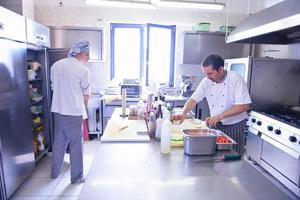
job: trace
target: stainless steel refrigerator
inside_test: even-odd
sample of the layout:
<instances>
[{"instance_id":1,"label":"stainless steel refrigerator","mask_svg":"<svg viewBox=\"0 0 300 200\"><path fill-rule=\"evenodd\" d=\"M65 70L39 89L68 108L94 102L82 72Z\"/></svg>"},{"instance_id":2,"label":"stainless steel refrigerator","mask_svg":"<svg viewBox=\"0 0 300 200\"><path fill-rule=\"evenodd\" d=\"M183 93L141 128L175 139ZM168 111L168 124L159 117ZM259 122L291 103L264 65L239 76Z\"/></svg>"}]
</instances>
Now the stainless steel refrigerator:
<instances>
[{"instance_id":1,"label":"stainless steel refrigerator","mask_svg":"<svg viewBox=\"0 0 300 200\"><path fill-rule=\"evenodd\" d=\"M26 58L26 44L7 39L0 39L0 47L1 51L0 56L0 157L1 193L2 198L9 198L24 181L33 170L34 169L35 161L33 150L31 125L30 102L28 96L28 82Z\"/></svg>"}]
</instances>

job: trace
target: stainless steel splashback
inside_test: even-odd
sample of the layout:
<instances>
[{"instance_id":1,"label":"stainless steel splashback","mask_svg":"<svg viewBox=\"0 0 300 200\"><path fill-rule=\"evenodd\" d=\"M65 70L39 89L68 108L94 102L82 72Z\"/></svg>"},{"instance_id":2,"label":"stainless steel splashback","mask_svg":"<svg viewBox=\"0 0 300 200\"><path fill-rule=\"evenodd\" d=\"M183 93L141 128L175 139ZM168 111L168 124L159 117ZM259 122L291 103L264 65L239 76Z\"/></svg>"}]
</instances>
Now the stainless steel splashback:
<instances>
[{"instance_id":1,"label":"stainless steel splashback","mask_svg":"<svg viewBox=\"0 0 300 200\"><path fill-rule=\"evenodd\" d=\"M254 60L253 58L251 80L250 93L253 103L253 108L265 108L277 106L300 106L300 60L284 59L257 58L255 58Z\"/></svg>"},{"instance_id":2,"label":"stainless steel splashback","mask_svg":"<svg viewBox=\"0 0 300 200\"><path fill-rule=\"evenodd\" d=\"M90 42L91 46L90 59L99 61L103 60L103 34L102 29L98 28L94 28L72 27L50 27L51 44L51 48L68 49L76 42L77 42L81 40L86 40Z\"/></svg>"}]
</instances>

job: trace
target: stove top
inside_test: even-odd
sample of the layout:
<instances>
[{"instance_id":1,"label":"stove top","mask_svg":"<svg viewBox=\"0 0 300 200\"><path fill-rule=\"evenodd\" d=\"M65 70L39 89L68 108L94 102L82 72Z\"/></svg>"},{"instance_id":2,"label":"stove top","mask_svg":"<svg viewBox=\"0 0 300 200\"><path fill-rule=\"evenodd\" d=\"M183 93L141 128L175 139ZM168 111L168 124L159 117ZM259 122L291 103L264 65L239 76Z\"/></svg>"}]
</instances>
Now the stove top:
<instances>
[{"instance_id":1,"label":"stove top","mask_svg":"<svg viewBox=\"0 0 300 200\"><path fill-rule=\"evenodd\" d=\"M300 129L300 112L295 111L288 109L272 109L274 110L270 110L258 111L258 112L272 118L290 125Z\"/></svg>"}]
</instances>

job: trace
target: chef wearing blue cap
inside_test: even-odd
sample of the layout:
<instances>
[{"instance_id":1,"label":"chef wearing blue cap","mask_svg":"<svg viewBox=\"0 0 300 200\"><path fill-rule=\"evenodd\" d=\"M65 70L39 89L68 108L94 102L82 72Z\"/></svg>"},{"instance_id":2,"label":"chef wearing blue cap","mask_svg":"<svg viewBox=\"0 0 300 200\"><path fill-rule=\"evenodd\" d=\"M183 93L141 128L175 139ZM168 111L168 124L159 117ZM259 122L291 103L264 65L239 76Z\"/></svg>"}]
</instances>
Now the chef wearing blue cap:
<instances>
[{"instance_id":1,"label":"chef wearing blue cap","mask_svg":"<svg viewBox=\"0 0 300 200\"><path fill-rule=\"evenodd\" d=\"M82 122L87 116L85 106L87 104L90 93L90 74L88 69L85 65L89 59L90 46L88 41L80 41L72 46L69 52L68 57L55 62L51 68L50 76L53 93L51 110L54 114L55 129L54 130L54 141L52 149L52 170L51 175L53 178L57 178L61 172L65 152L69 143L70 149L71 175L71 183L80 183L85 181L83 174L83 163L82 140Z\"/></svg>"}]
</instances>

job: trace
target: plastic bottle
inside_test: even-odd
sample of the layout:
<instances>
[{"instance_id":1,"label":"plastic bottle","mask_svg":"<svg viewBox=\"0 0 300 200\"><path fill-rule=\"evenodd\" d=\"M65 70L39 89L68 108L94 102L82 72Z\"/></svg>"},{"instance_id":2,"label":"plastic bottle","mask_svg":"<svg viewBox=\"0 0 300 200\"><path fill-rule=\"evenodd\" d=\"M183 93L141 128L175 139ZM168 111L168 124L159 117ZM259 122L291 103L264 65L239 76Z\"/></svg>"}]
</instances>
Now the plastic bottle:
<instances>
[{"instance_id":1,"label":"plastic bottle","mask_svg":"<svg viewBox=\"0 0 300 200\"><path fill-rule=\"evenodd\" d=\"M161 128L163 121L163 119L161 118L157 118L156 122L156 126L155 137L156 139L160 139L161 137Z\"/></svg>"},{"instance_id":2,"label":"plastic bottle","mask_svg":"<svg viewBox=\"0 0 300 200\"><path fill-rule=\"evenodd\" d=\"M160 149L161 153L170 153L171 149L171 122L167 119L162 122L161 131L161 140Z\"/></svg>"},{"instance_id":3,"label":"plastic bottle","mask_svg":"<svg viewBox=\"0 0 300 200\"><path fill-rule=\"evenodd\" d=\"M155 137L156 127L156 121L154 112L150 112L149 120L148 122L149 134L150 138L154 138Z\"/></svg>"},{"instance_id":4,"label":"plastic bottle","mask_svg":"<svg viewBox=\"0 0 300 200\"><path fill-rule=\"evenodd\" d=\"M38 145L38 149L39 151L43 151L45 148L43 141L44 138L43 137L41 134L42 133L38 134L37 139Z\"/></svg>"}]
</instances>

